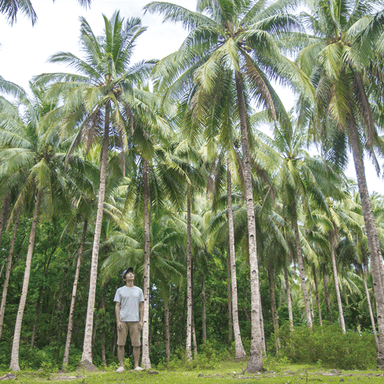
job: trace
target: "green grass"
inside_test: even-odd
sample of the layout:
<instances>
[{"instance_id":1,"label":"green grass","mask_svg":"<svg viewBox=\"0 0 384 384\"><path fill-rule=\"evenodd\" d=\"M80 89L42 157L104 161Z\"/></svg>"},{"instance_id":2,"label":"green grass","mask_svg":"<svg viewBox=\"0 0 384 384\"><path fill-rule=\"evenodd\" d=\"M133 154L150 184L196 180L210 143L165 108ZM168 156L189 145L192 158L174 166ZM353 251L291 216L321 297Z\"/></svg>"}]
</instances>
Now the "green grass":
<instances>
[{"instance_id":1,"label":"green grass","mask_svg":"<svg viewBox=\"0 0 384 384\"><path fill-rule=\"evenodd\" d=\"M81 384L96 384L111 383L122 384L128 382L134 384L185 384L220 383L239 383L244 384L263 383L290 384L303 383L320 384L326 383L333 384L342 382L347 384L384 383L384 370L348 371L327 369L318 365L314 366L291 364L271 360L266 362L267 372L252 374L243 372L246 367L246 361L236 362L218 362L213 369L206 370L202 369L186 370L178 369L174 371L159 370L157 374L151 374L146 371L117 373L111 368L102 371L91 373L78 371L62 374L46 371L35 372L27 371L16 372L17 383L33 384L55 382L63 382ZM0 372L0 377L9 372Z\"/></svg>"}]
</instances>

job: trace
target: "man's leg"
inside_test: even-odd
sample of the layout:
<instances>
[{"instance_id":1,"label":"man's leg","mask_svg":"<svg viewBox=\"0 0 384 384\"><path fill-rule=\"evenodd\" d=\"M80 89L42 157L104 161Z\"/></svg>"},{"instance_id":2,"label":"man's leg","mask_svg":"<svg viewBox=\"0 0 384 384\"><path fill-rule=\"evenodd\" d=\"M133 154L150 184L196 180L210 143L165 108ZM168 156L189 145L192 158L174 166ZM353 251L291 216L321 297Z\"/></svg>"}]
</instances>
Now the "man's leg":
<instances>
[{"instance_id":1,"label":"man's leg","mask_svg":"<svg viewBox=\"0 0 384 384\"><path fill-rule=\"evenodd\" d=\"M139 366L140 352L140 346L138 347L133 347L134 366L134 368L138 367Z\"/></svg>"},{"instance_id":2,"label":"man's leg","mask_svg":"<svg viewBox=\"0 0 384 384\"><path fill-rule=\"evenodd\" d=\"M138 322L134 322L129 324L129 330L133 349L134 365L134 369L136 370L140 370L143 369L139 367L140 353L140 345L141 347L140 336L139 324Z\"/></svg>"},{"instance_id":3,"label":"man's leg","mask_svg":"<svg viewBox=\"0 0 384 384\"><path fill-rule=\"evenodd\" d=\"M115 371L118 372L123 372L124 370L124 361L125 347L125 343L126 341L128 328L126 322L121 322L122 326L120 330L118 327L117 351L117 354L120 365L120 367Z\"/></svg>"},{"instance_id":4,"label":"man's leg","mask_svg":"<svg viewBox=\"0 0 384 384\"><path fill-rule=\"evenodd\" d=\"M118 344L117 349L117 354L120 365L120 367L124 367L124 358L125 350L124 346L119 346Z\"/></svg>"}]
</instances>

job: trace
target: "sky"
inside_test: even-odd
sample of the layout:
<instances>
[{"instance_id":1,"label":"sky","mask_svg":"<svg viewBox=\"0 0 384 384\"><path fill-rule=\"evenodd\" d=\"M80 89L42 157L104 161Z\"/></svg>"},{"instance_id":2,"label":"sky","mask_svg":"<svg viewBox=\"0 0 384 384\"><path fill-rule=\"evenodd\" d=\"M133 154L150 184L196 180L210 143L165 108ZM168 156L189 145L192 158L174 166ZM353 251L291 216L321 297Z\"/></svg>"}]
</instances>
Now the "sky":
<instances>
[{"instance_id":1,"label":"sky","mask_svg":"<svg viewBox=\"0 0 384 384\"><path fill-rule=\"evenodd\" d=\"M65 67L47 62L50 56L61 51L67 51L81 56L78 43L80 26L79 16L85 17L96 35L103 34L103 14L109 18L118 9L122 18L139 17L148 29L138 40L134 55L133 62L151 59L160 59L178 49L187 34L180 25L176 25L169 22L162 23L162 16L155 14L143 14L143 8L150 0L93 0L90 8L86 9L80 6L76 0L56 0L54 4L51 0L33 0L33 4L39 19L33 28L29 20L20 14L15 24L11 27L5 17L0 14L0 76L27 89L28 83L34 76L42 73L68 71ZM365 159L368 187L370 192L384 193L384 180L378 177L374 168L370 161ZM287 109L293 107L296 99L289 90L278 88L281 98ZM194 11L196 4L196 0L169 0L173 2ZM346 172L348 177L356 180L353 164L351 160ZM384 167L382 159L379 164Z\"/></svg>"}]
</instances>

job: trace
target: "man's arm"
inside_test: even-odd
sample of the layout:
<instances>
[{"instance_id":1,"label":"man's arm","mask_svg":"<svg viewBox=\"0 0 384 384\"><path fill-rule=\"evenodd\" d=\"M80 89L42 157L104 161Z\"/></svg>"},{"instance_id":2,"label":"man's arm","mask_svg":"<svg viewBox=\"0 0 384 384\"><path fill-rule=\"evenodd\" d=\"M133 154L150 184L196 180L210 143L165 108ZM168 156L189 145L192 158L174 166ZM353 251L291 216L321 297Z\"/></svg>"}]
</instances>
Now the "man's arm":
<instances>
[{"instance_id":1,"label":"man's arm","mask_svg":"<svg viewBox=\"0 0 384 384\"><path fill-rule=\"evenodd\" d=\"M141 331L143 328L144 312L144 302L140 302L139 305L139 327Z\"/></svg>"},{"instance_id":2,"label":"man's arm","mask_svg":"<svg viewBox=\"0 0 384 384\"><path fill-rule=\"evenodd\" d=\"M118 302L116 302L115 309L116 318L117 324L117 326L120 330L122 326L120 319L120 310L121 304Z\"/></svg>"}]
</instances>

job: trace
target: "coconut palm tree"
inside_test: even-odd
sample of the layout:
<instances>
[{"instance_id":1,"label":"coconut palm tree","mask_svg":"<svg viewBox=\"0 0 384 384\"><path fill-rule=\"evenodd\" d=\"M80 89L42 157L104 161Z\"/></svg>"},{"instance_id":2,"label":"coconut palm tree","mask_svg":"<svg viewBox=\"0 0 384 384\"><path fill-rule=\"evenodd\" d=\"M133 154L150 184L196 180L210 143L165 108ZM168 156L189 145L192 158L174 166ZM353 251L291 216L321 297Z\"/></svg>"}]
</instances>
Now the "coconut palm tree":
<instances>
[{"instance_id":1,"label":"coconut palm tree","mask_svg":"<svg viewBox=\"0 0 384 384\"><path fill-rule=\"evenodd\" d=\"M20 12L26 15L31 21L33 26L37 20L37 15L35 11L31 0L0 0L0 13L4 14L12 24L16 21L18 13ZM79 4L87 8L91 3L92 0L78 0Z\"/></svg>"},{"instance_id":2,"label":"coconut palm tree","mask_svg":"<svg viewBox=\"0 0 384 384\"><path fill-rule=\"evenodd\" d=\"M312 319L307 288L302 243L306 241L304 236L300 235L299 222L299 215L302 211L306 217L311 218L311 201L314 200L319 207L329 212L326 202L326 196L337 192L333 185L339 177L329 164L320 158L313 158L305 151L306 141L306 129L297 123L286 122L282 124L274 124L272 140L260 131L259 135L266 144L261 144L255 155L259 162L268 164L269 168L273 162L276 168L275 183L284 207L284 214L291 222L294 230L295 248L298 260L299 270L308 327L312 328ZM308 246L307 256L315 256Z\"/></svg>"},{"instance_id":3,"label":"coconut palm tree","mask_svg":"<svg viewBox=\"0 0 384 384\"><path fill-rule=\"evenodd\" d=\"M62 115L60 109L55 109L57 103L45 101L45 90L37 87L32 86L33 98L29 100L25 94L18 100L18 107L14 107L11 103L2 100L2 110L8 110L8 118L2 118L0 131L1 177L8 175L7 183L17 185L19 194L14 206L13 210L18 217L22 205L34 204L33 217L31 225L29 244L27 254L22 291L17 316L13 341L10 368L15 371L20 370L19 363L19 353L20 335L28 288L38 218L41 204L44 204L45 216L49 217L53 212L52 208L54 199L62 197L66 182L56 182L57 179L63 177L61 166L65 156L64 152L60 152L62 143L58 135L58 122ZM18 108L26 112L22 118Z\"/></svg>"},{"instance_id":4,"label":"coconut palm tree","mask_svg":"<svg viewBox=\"0 0 384 384\"><path fill-rule=\"evenodd\" d=\"M81 18L80 39L81 44L86 54L85 59L81 59L70 53L63 52L53 55L49 60L54 63L58 62L66 64L74 69L78 74L59 73L42 75L37 78L37 82L49 83L53 84L50 91L51 95L63 95L68 116L64 123L65 129L76 133L67 157L69 159L75 147L83 139L87 140L88 149L100 133L102 138L102 147L100 165L100 179L96 220L92 256L92 261L86 323L83 347L82 362L92 363L92 334L98 259L106 181L109 144L113 140L114 147L122 148L121 157L125 157L126 143L125 121L129 121L132 115L132 109L140 103L132 89L151 68L152 64L148 62L144 62L131 66L131 60L136 40L145 30L141 25L140 19L135 18L124 20L117 11L109 20L104 15L104 35L96 37L86 19ZM110 139L110 132L114 133Z\"/></svg>"},{"instance_id":5,"label":"coconut palm tree","mask_svg":"<svg viewBox=\"0 0 384 384\"><path fill-rule=\"evenodd\" d=\"M345 138L343 148L345 152L348 143L352 151L362 205L364 219L371 259L378 315L379 339L379 346L377 354L377 363L384 366L384 299L381 275L382 258L379 243L376 226L367 187L363 156L363 149L364 143L375 159L373 149L375 145L381 145L376 129L374 116L369 101L369 86L373 79L366 74L375 51L373 44L374 35L378 36L382 30L383 23L379 20L382 15L382 7L381 2L361 0L357 1L343 0L338 0L332 3L321 0L307 1L311 14L303 14L312 35L309 44L301 52L298 58L299 65L307 75L311 76L316 87L316 97L317 103L315 127L321 132L320 138L328 136L337 136L331 132L336 128ZM378 10L380 16L376 20L378 28L371 28L370 21ZM332 122L327 124L327 119Z\"/></svg>"},{"instance_id":6,"label":"coconut palm tree","mask_svg":"<svg viewBox=\"0 0 384 384\"><path fill-rule=\"evenodd\" d=\"M284 118L285 114L281 103L266 74L268 70L277 77L295 79L296 68L289 61L281 55L275 39L292 28L296 20L287 14L286 10L295 3L287 1L277 1L269 5L260 1L202 0L197 2L197 12L193 12L174 4L158 2L149 3L145 9L150 12L158 12L164 15L165 20L180 22L191 31L178 51L159 62L155 75L169 96L181 95L187 89L192 90L187 98L192 96L196 84L197 91L192 102L194 108L208 109L212 99L221 92L225 92L226 82L220 80L229 71L228 79L235 84L236 94L236 103L240 124L246 200L247 201L249 246L252 295L252 339L250 356L247 371L260 371L262 367L262 350L260 322L260 312L255 219L248 137L248 97L252 98L260 105L265 105L274 118Z\"/></svg>"}]
</instances>

